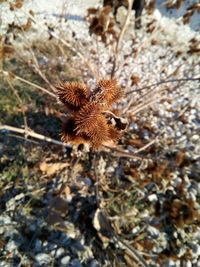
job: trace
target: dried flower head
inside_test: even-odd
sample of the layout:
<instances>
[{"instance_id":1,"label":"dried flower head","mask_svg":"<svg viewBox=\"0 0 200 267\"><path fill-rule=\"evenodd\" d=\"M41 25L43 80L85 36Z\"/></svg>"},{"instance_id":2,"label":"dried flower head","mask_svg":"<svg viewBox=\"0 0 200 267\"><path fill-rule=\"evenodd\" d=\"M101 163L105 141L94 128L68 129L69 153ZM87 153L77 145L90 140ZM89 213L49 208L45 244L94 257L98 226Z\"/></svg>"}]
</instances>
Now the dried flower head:
<instances>
[{"instance_id":1,"label":"dried flower head","mask_svg":"<svg viewBox=\"0 0 200 267\"><path fill-rule=\"evenodd\" d=\"M114 79L110 80L101 80L98 84L94 92L94 100L106 107L104 108L109 108L112 104L116 102L122 97L122 93L121 89L118 85L116 80Z\"/></svg>"},{"instance_id":2,"label":"dried flower head","mask_svg":"<svg viewBox=\"0 0 200 267\"><path fill-rule=\"evenodd\" d=\"M78 82L66 82L68 83L61 84L55 88L57 88L58 92L57 92L59 100L70 110L76 110L84 105L87 101L89 97L89 94L90 92L88 88L85 84Z\"/></svg>"},{"instance_id":3,"label":"dried flower head","mask_svg":"<svg viewBox=\"0 0 200 267\"><path fill-rule=\"evenodd\" d=\"M117 84L116 80L101 80L94 91L91 93L89 89L85 84L72 82L73 83L65 83L57 86L59 100L60 100L71 114L70 116L68 115L63 122L62 131L62 140L65 142L71 142L77 144L89 143L93 148L98 148L102 146L102 144L111 140L117 142L121 135L121 130L125 128L118 125L118 121L120 117L116 117L116 115L114 119L116 123L112 124L110 119L106 115L106 110L122 96L121 89Z\"/></svg>"},{"instance_id":4,"label":"dried flower head","mask_svg":"<svg viewBox=\"0 0 200 267\"><path fill-rule=\"evenodd\" d=\"M121 132L115 127L113 125L109 125L108 131L109 139L115 141L113 142L118 142L118 140L119 140L121 136Z\"/></svg>"},{"instance_id":5,"label":"dried flower head","mask_svg":"<svg viewBox=\"0 0 200 267\"><path fill-rule=\"evenodd\" d=\"M88 133L93 130L93 129L98 127L98 120L101 116L102 118L101 111L102 111L101 106L97 103L89 103L85 105L84 105L79 112L78 111L75 117L75 122L77 126L76 128L78 133Z\"/></svg>"},{"instance_id":6,"label":"dried flower head","mask_svg":"<svg viewBox=\"0 0 200 267\"><path fill-rule=\"evenodd\" d=\"M63 121L62 130L61 138L63 142L71 142L75 144L88 143L89 143L89 137L87 135L83 134L78 134L76 130L76 126L74 118L72 116L65 118L65 121Z\"/></svg>"}]
</instances>

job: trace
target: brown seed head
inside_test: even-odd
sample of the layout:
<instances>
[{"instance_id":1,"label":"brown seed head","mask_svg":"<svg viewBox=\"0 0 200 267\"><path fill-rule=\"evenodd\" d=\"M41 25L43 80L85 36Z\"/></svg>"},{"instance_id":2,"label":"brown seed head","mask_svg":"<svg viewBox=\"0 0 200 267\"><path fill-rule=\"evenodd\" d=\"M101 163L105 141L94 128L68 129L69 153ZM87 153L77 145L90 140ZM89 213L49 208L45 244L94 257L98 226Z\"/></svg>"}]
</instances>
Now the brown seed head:
<instances>
[{"instance_id":1,"label":"brown seed head","mask_svg":"<svg viewBox=\"0 0 200 267\"><path fill-rule=\"evenodd\" d=\"M79 144L88 143L89 141L89 137L86 135L82 134L82 135L77 133L76 131L76 127L74 118L72 117L68 117L63 123L62 127L61 140L64 142L70 142L75 144Z\"/></svg>"},{"instance_id":2,"label":"brown seed head","mask_svg":"<svg viewBox=\"0 0 200 267\"><path fill-rule=\"evenodd\" d=\"M67 82L56 87L58 91L57 93L58 95L59 100L70 110L76 109L74 110L76 110L86 103L89 97L90 92L88 88L85 84L77 82Z\"/></svg>"},{"instance_id":3,"label":"brown seed head","mask_svg":"<svg viewBox=\"0 0 200 267\"><path fill-rule=\"evenodd\" d=\"M82 133L87 133L98 126L97 118L101 116L101 110L102 112L101 106L97 103L92 102L94 103L89 103L83 106L80 110L75 116L75 120L77 132Z\"/></svg>"},{"instance_id":4,"label":"brown seed head","mask_svg":"<svg viewBox=\"0 0 200 267\"><path fill-rule=\"evenodd\" d=\"M95 90L96 92L96 97L97 101L102 102L106 105L105 106L109 107L122 97L122 93L121 89L118 85L116 80L114 79L110 80L101 80L98 85L97 89Z\"/></svg>"}]
</instances>

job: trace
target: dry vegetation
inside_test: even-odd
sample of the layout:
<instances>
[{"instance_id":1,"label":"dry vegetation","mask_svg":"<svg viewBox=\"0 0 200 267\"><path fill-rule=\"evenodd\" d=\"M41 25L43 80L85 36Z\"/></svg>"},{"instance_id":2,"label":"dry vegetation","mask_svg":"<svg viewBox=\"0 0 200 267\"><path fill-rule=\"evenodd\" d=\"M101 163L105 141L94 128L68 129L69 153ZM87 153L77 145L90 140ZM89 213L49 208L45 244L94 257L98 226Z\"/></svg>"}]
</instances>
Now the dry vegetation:
<instances>
[{"instance_id":1,"label":"dry vegetation","mask_svg":"<svg viewBox=\"0 0 200 267\"><path fill-rule=\"evenodd\" d=\"M5 36L1 36L0 57L1 62L0 85L0 172L0 260L4 266L130 266L198 266L200 250L198 233L200 216L199 209L200 192L199 183L200 172L199 153L199 131L200 119L198 97L200 74L198 65L199 45L198 38L193 38L186 45L185 51L170 41L157 38L163 31L156 21L149 16L144 20L142 30L135 34L133 27L130 3L126 19L119 25L108 8L102 10L90 9L87 18L90 34L83 40L74 34L70 28L68 33L53 29L48 25L44 28L50 39L43 41L29 41L26 35L38 22L31 10L27 22L23 26L10 25ZM161 55L155 57L161 64L153 70L148 60L143 63L142 53L151 58L153 53ZM23 1L16 1L10 8L14 10L23 8ZM181 0L171 6L168 0L167 8L180 8ZM186 14L191 10L199 13L199 4L189 8ZM11 31L14 37L13 42L7 39ZM192 15L186 15L182 18L184 23ZM164 47L165 54L159 52L160 47ZM159 70L160 80L156 79ZM149 70L144 76L143 70ZM149 56L148 49L152 50ZM173 262L178 265L169 265Z\"/></svg>"}]
</instances>

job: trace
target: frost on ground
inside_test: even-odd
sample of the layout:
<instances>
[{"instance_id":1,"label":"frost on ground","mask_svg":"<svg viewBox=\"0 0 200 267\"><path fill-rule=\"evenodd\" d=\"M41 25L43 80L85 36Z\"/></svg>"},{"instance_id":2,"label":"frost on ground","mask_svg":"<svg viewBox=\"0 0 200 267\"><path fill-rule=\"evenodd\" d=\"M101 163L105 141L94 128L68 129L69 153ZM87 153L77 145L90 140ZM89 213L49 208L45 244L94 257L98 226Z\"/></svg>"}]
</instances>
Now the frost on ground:
<instances>
[{"instance_id":1,"label":"frost on ground","mask_svg":"<svg viewBox=\"0 0 200 267\"><path fill-rule=\"evenodd\" d=\"M140 260L136 264L128 247L135 248L150 267L181 267L200 266L200 179L200 89L199 81L200 71L199 52L194 52L192 48L194 40L198 43L200 39L200 34L181 22L162 16L157 9L152 16L143 15L143 28L136 32L134 28L134 13L123 40L117 63L116 77L124 91L124 97L116 107L120 116L129 119L129 126L118 146L110 150L104 150L97 153L79 151L68 146L62 150L52 146L24 143L20 153L13 157L10 151L15 149L16 144L6 131L2 132L0 152L2 156L2 175L0 181L0 255L1 259L0 266L90 266L139 266ZM81 0L75 4L53 1L47 7L52 11L46 12L46 1L39 1L36 5L27 1L24 8L17 10L13 17L5 16L7 2L1 3L4 21L0 30L7 31L8 22L21 20L22 25L27 22L28 17L33 19L30 31L14 36L12 31L8 33L8 41L15 44L26 61L30 56L27 43L47 42L52 43L65 41L64 46L59 46L60 52L65 47L64 53L59 57L60 79L68 79L65 72L68 68L62 69L64 63L69 62L73 78L81 78L93 88L96 79L110 76L113 64L113 48L105 45L94 35L89 35L87 23L79 19L84 16L85 8L91 6L96 1L88 1L86 6ZM54 121L41 116L41 110L32 112L28 122L32 125L36 124L36 129L49 134L55 130ZM41 69L54 64L54 60L51 55L38 58ZM119 23L119 31L127 11L122 8L118 13ZM99 209L104 214L100 222L98 215ZM17 172L18 166L14 165L15 157L21 169ZM123 245L116 236L120 237L127 245ZM13 174L7 166L7 162L12 166ZM26 162L27 166L22 165L21 158ZM45 114L52 113L49 108ZM33 10L31 17L27 13ZM17 121L10 121L15 125ZM32 103L27 107L31 109Z\"/></svg>"}]
</instances>

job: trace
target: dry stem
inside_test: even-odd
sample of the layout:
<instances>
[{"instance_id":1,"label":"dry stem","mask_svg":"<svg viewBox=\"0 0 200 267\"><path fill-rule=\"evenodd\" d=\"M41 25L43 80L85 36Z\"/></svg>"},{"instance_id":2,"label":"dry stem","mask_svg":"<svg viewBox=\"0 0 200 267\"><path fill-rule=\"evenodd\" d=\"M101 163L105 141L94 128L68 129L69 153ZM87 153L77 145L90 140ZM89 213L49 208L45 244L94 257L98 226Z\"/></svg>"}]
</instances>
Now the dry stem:
<instances>
[{"instance_id":1,"label":"dry stem","mask_svg":"<svg viewBox=\"0 0 200 267\"><path fill-rule=\"evenodd\" d=\"M196 77L192 78L182 78L178 79L166 80L162 81L146 86L136 89L130 91L125 94L128 95L135 92L143 91L145 89L149 89L149 88L157 86L161 84L170 83L185 81L185 82L192 81L197 81L199 80L200 82L200 77Z\"/></svg>"},{"instance_id":2,"label":"dry stem","mask_svg":"<svg viewBox=\"0 0 200 267\"><path fill-rule=\"evenodd\" d=\"M113 66L111 73L111 78L113 78L115 74L116 70L116 68L118 61L119 51L121 47L121 45L124 35L129 23L132 9L133 0L128 0L128 7L127 16L120 33L119 36L119 37L116 44L115 51Z\"/></svg>"},{"instance_id":3,"label":"dry stem","mask_svg":"<svg viewBox=\"0 0 200 267\"><path fill-rule=\"evenodd\" d=\"M4 130L7 131L16 132L14 133L24 134L27 139L29 136L33 138L37 139L51 143L58 145L64 146L68 146L68 145L64 143L46 136L37 133L30 129L24 129L11 126L7 125L0 125L0 131ZM111 147L107 145L106 146L104 145L103 147L112 151L114 156L130 158L138 160L146 159L145 158L129 152L119 149ZM137 151L136 152L137 154Z\"/></svg>"},{"instance_id":4,"label":"dry stem","mask_svg":"<svg viewBox=\"0 0 200 267\"><path fill-rule=\"evenodd\" d=\"M57 100L57 96L55 94L40 86L25 79L12 73L5 71L1 71L0 74L1 72L4 76L9 78L9 76L14 78L22 82L27 84L40 90L44 93L46 93L52 97L56 98Z\"/></svg>"},{"instance_id":5,"label":"dry stem","mask_svg":"<svg viewBox=\"0 0 200 267\"><path fill-rule=\"evenodd\" d=\"M30 136L31 137L41 140L58 145L66 146L66 144L64 144L64 143L57 140L53 139L49 137L47 137L41 134L35 133L33 130L29 129L24 129L11 126L7 125L0 125L0 131L3 130L14 132L22 134L25 134L26 137Z\"/></svg>"},{"instance_id":6,"label":"dry stem","mask_svg":"<svg viewBox=\"0 0 200 267\"><path fill-rule=\"evenodd\" d=\"M171 100L171 98L164 96L160 96L155 99L147 101L138 106L134 109L128 110L127 113L133 115L134 115L139 112L143 110L152 105L161 100Z\"/></svg>"}]
</instances>

